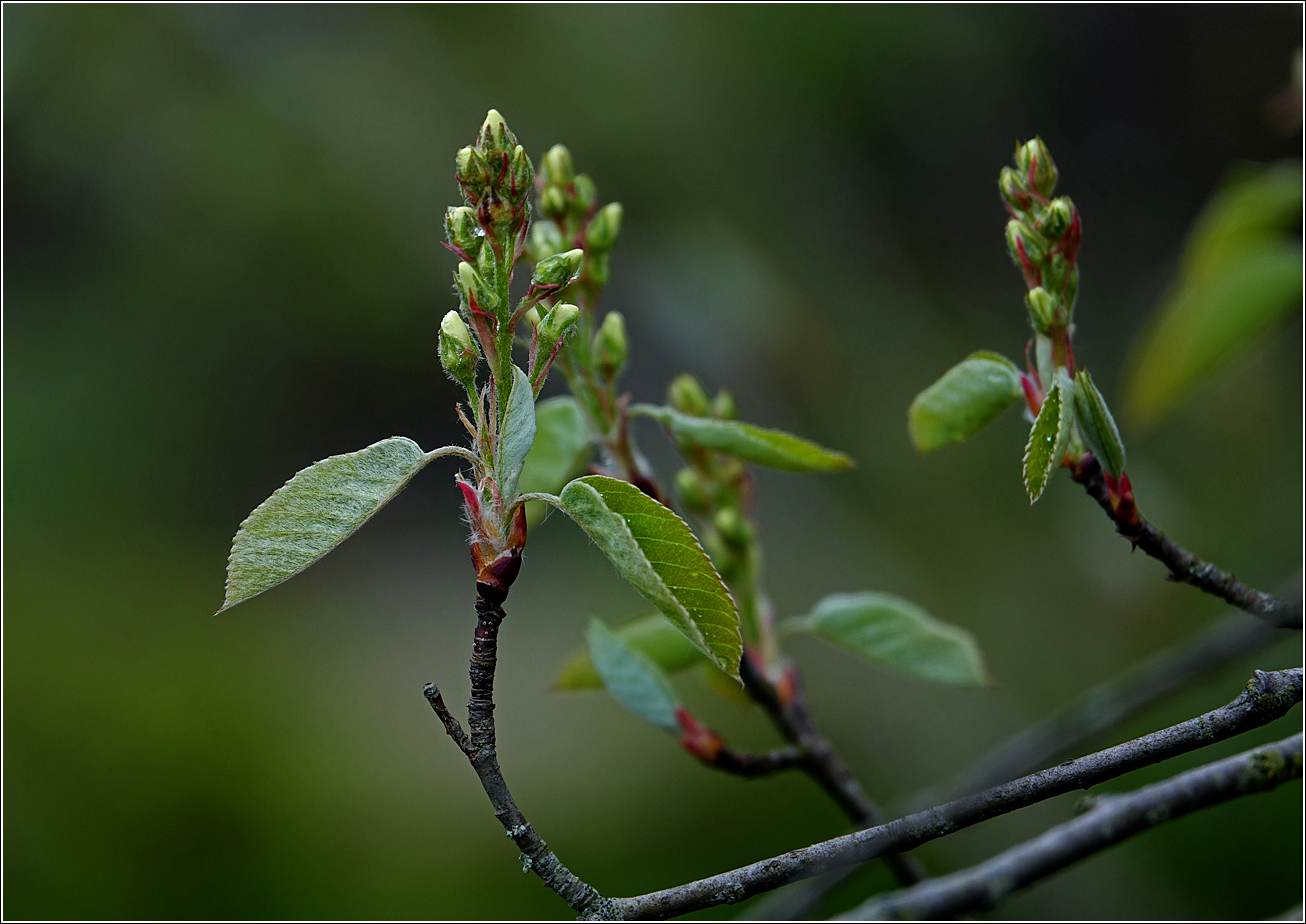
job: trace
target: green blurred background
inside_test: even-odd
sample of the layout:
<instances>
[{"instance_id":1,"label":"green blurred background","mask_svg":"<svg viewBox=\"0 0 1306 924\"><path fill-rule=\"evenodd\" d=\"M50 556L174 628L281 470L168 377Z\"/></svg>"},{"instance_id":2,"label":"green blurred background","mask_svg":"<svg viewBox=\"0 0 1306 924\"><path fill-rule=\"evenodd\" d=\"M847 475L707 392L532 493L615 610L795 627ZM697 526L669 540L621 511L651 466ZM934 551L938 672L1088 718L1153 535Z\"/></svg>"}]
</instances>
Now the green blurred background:
<instances>
[{"instance_id":1,"label":"green blurred background","mask_svg":"<svg viewBox=\"0 0 1306 924\"><path fill-rule=\"evenodd\" d=\"M301 466L400 433L431 447L460 437L435 349L438 319L453 303L440 216L458 198L451 165L491 105L501 109L534 158L560 140L627 215L606 304L625 313L633 346L628 388L653 401L680 370L734 390L746 419L793 430L855 455L859 469L834 477L758 476L771 588L781 615L800 613L826 592L875 588L905 595L978 635L998 684L983 691L935 688L887 674L809 638L792 643L818 717L876 798L898 804L1094 684L1224 614L1221 603L1163 581L1161 566L1129 551L1094 504L1063 476L1031 510L1017 474L1026 425L1012 412L971 443L918 459L904 434L910 398L973 348L1019 355L1027 335L1020 278L1005 256L996 177L1018 138L1043 135L1085 220L1077 353L1112 398L1128 347L1165 289L1189 224L1232 163L1298 156L1302 136L1269 125L1265 102L1287 85L1302 26L1298 5L1225 7L538 7L12 6L4 7L5 379L4 915L25 918L566 918L567 908L521 869L466 762L445 738L419 691L431 679L462 700L473 619L472 577L448 464L439 463L330 559L291 583L216 619L229 540L244 515ZM844 832L842 816L801 775L747 783L708 771L601 695L558 696L548 686L593 611L615 623L645 609L577 530L556 518L534 532L505 626L499 672L500 757L523 810L571 868L608 895L662 888ZM1301 563L1301 328L1299 319L1211 381L1159 429L1144 435L1122 422L1140 508L1182 543L1257 585L1276 587ZM1002 905L1003 918L1262 917L1301 901L1300 785L1190 816L1077 866ZM1227 702L1253 669L1300 664L1298 635L1221 671L1101 739L1102 746ZM1070 795L920 849L935 872L970 864L1071 816ZM682 683L688 701L745 748L775 741L758 715L718 699L693 675ZM1300 711L1274 727L1107 786L1128 787L1300 728ZM651 429L640 437L666 475L671 453ZM888 881L874 869L857 881L862 893Z\"/></svg>"}]
</instances>

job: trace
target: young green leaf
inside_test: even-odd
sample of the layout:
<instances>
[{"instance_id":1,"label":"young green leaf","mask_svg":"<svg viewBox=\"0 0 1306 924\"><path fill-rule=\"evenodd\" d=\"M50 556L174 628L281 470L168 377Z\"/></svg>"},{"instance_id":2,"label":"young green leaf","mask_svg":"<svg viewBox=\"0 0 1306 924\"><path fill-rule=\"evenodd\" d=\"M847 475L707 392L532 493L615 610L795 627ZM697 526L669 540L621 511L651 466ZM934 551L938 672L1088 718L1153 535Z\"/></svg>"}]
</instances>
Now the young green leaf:
<instances>
[{"instance_id":1,"label":"young green leaf","mask_svg":"<svg viewBox=\"0 0 1306 924\"><path fill-rule=\"evenodd\" d=\"M388 438L356 452L329 457L300 471L254 510L241 525L233 541L228 563L225 599L219 613L282 582L308 568L360 528L374 514L403 489L436 453L425 454L415 442L403 437Z\"/></svg>"},{"instance_id":2,"label":"young green leaf","mask_svg":"<svg viewBox=\"0 0 1306 924\"><path fill-rule=\"evenodd\" d=\"M570 482L559 495L558 505L581 526L615 566L616 570L671 621L691 643L730 676L737 679L742 646L738 611L732 597L688 526L673 512L628 483L603 476L587 476Z\"/></svg>"},{"instance_id":3,"label":"young green leaf","mask_svg":"<svg viewBox=\"0 0 1306 924\"><path fill-rule=\"evenodd\" d=\"M1118 477L1124 471L1126 455L1116 424L1105 401L1086 370L1079 370L1074 378L1074 392L1076 416L1080 431L1102 465L1111 475Z\"/></svg>"},{"instance_id":4,"label":"young green leaf","mask_svg":"<svg viewBox=\"0 0 1306 924\"><path fill-rule=\"evenodd\" d=\"M1022 395L1019 373L1014 364L1001 355L986 351L980 351L972 354L919 394L908 409L909 436L918 452L929 452L970 437L996 418Z\"/></svg>"},{"instance_id":5,"label":"young green leaf","mask_svg":"<svg viewBox=\"0 0 1306 924\"><path fill-rule=\"evenodd\" d=\"M612 630L630 648L646 656L665 672L672 673L699 663L709 667L712 672L719 675L714 666L708 665L701 654L686 637L659 612L653 612L623 624ZM597 689L603 685L588 651L579 651L567 661L555 680L555 689L562 691Z\"/></svg>"},{"instance_id":6,"label":"young green leaf","mask_svg":"<svg viewBox=\"0 0 1306 924\"><path fill-rule=\"evenodd\" d=\"M629 646L601 620L592 617L587 635L590 658L603 684L615 700L635 714L654 725L675 733L680 730L675 713L680 703L675 691L659 667L643 654Z\"/></svg>"},{"instance_id":7,"label":"young green leaf","mask_svg":"<svg viewBox=\"0 0 1306 924\"><path fill-rule=\"evenodd\" d=\"M738 421L689 416L669 407L648 405L637 405L631 408L631 413L651 417L658 420L674 435L709 449L733 455L753 464L793 472L836 471L851 467L854 461L844 453L822 447L809 441L782 431L764 428Z\"/></svg>"},{"instance_id":8,"label":"young green leaf","mask_svg":"<svg viewBox=\"0 0 1306 924\"><path fill-rule=\"evenodd\" d=\"M525 373L513 364L513 379L494 460L496 480L505 499L515 497L519 478L523 464L535 439L536 431L536 417L532 387Z\"/></svg>"},{"instance_id":9,"label":"young green leaf","mask_svg":"<svg viewBox=\"0 0 1306 924\"><path fill-rule=\"evenodd\" d=\"M1073 386L1063 373L1058 372L1045 398L1041 409L1031 429L1023 461L1024 482L1032 504L1040 497L1052 474L1060 464L1067 448L1075 415Z\"/></svg>"},{"instance_id":10,"label":"young green leaf","mask_svg":"<svg viewBox=\"0 0 1306 924\"><path fill-rule=\"evenodd\" d=\"M537 431L534 443L526 457L517 488L522 493L554 493L583 469L591 451L591 436L587 422L575 399L569 396L560 396L536 403L535 410ZM527 504L528 522L533 526L542 516L544 509L542 502L532 501Z\"/></svg>"},{"instance_id":11,"label":"young green leaf","mask_svg":"<svg viewBox=\"0 0 1306 924\"><path fill-rule=\"evenodd\" d=\"M809 615L785 622L785 630L801 629L812 632L842 647L882 664L925 680L959 686L988 684L988 676L977 642L969 632L936 619L910 601L885 593L864 592L826 596Z\"/></svg>"}]
</instances>

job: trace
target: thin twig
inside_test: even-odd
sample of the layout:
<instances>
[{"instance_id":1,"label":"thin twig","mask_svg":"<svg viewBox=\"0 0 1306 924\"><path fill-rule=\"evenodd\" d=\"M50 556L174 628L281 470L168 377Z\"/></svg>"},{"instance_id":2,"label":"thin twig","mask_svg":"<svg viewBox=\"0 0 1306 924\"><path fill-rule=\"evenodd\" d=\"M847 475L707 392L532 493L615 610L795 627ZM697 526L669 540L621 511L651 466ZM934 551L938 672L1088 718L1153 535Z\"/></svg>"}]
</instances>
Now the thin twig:
<instances>
[{"instance_id":1,"label":"thin twig","mask_svg":"<svg viewBox=\"0 0 1306 924\"><path fill-rule=\"evenodd\" d=\"M1002 742L946 784L919 791L900 808L904 813L914 812L979 791L1031 772L1072 751L1134 714L1217 667L1285 637L1275 628L1240 612L1230 614L1214 622L1192 638L1177 643L1084 693L1070 705ZM756 920L793 920L808 915L833 888L856 870L846 867L774 892L750 906L748 916Z\"/></svg>"},{"instance_id":2,"label":"thin twig","mask_svg":"<svg viewBox=\"0 0 1306 924\"><path fill-rule=\"evenodd\" d=\"M750 696L763 707L786 740L802 749L807 755L802 767L834 800L854 824L861 828L883 824L887 819L876 803L869 798L812 719L796 672L793 673L793 689L783 703L774 686L746 655L741 661L740 675ZM884 858L898 881L906 886L927 879L928 874L915 858L894 853Z\"/></svg>"},{"instance_id":3,"label":"thin twig","mask_svg":"<svg viewBox=\"0 0 1306 924\"><path fill-rule=\"evenodd\" d=\"M1169 579L1190 585L1222 599L1280 628L1302 629L1302 601L1286 600L1245 585L1232 574L1198 558L1174 542L1139 514L1130 495L1128 502L1116 508L1098 459L1090 452L1085 454L1072 469L1072 476L1103 509L1116 525L1117 531L1135 546L1165 565L1170 570Z\"/></svg>"},{"instance_id":4,"label":"thin twig","mask_svg":"<svg viewBox=\"0 0 1306 924\"><path fill-rule=\"evenodd\" d=\"M1281 741L1208 764L1127 794L1098 797L1088 812L979 865L905 889L875 897L837 920L937 919L990 908L1015 891L1144 830L1193 812L1244 795L1267 791L1302 776L1303 734L1299 733Z\"/></svg>"},{"instance_id":5,"label":"thin twig","mask_svg":"<svg viewBox=\"0 0 1306 924\"><path fill-rule=\"evenodd\" d=\"M433 683L424 688L427 698L448 733L468 758L493 806L495 815L521 852L523 871L532 871L580 915L608 915L608 902L597 891L570 872L547 847L518 808L502 775L496 755L493 688L497 657L497 633L505 614L501 605L478 596L476 607L478 618L469 670L471 689L468 711L469 737L445 706L441 694Z\"/></svg>"},{"instance_id":6,"label":"thin twig","mask_svg":"<svg viewBox=\"0 0 1306 924\"><path fill-rule=\"evenodd\" d=\"M1277 672L1257 672L1237 698L1225 706L1166 729L923 812L794 851L709 878L636 897L610 899L604 910L622 919L665 918L716 905L731 903L832 869L911 848L988 819L1069 792L1087 788L1139 768L1230 738L1279 718L1302 699L1303 673L1301 667Z\"/></svg>"}]
</instances>

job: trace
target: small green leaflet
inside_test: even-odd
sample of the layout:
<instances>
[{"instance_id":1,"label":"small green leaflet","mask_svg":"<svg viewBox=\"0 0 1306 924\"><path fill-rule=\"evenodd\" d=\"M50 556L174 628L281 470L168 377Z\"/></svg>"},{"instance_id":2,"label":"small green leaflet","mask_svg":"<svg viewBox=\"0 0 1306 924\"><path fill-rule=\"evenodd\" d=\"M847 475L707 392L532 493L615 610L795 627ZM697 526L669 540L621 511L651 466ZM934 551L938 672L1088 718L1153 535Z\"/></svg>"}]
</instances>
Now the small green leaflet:
<instances>
[{"instance_id":1,"label":"small green leaflet","mask_svg":"<svg viewBox=\"0 0 1306 924\"><path fill-rule=\"evenodd\" d=\"M912 403L908 413L909 435L917 451L924 453L967 439L991 422L1022 395L1019 372L1013 363L1001 355L986 351L980 351L972 354L919 394Z\"/></svg>"},{"instance_id":2,"label":"small green leaflet","mask_svg":"<svg viewBox=\"0 0 1306 924\"><path fill-rule=\"evenodd\" d=\"M513 364L513 379L501 430L500 442L495 451L495 477L504 499L516 497L518 480L525 460L534 441L536 433L536 418L533 392L529 381L524 372Z\"/></svg>"},{"instance_id":3,"label":"small green leaflet","mask_svg":"<svg viewBox=\"0 0 1306 924\"><path fill-rule=\"evenodd\" d=\"M658 420L676 436L712 450L730 454L757 465L793 472L834 471L850 468L854 461L844 453L822 447L809 441L782 431L764 428L738 421L686 415L668 407L641 404L631 408L631 414L648 416Z\"/></svg>"},{"instance_id":4,"label":"small green leaflet","mask_svg":"<svg viewBox=\"0 0 1306 924\"><path fill-rule=\"evenodd\" d=\"M1076 417L1081 432L1101 464L1111 475L1119 477L1124 470L1126 455L1116 424L1104 399L1093 382L1090 374L1085 370L1078 370L1074 380L1074 390Z\"/></svg>"},{"instance_id":5,"label":"small green leaflet","mask_svg":"<svg viewBox=\"0 0 1306 924\"><path fill-rule=\"evenodd\" d=\"M573 480L561 492L557 505L581 526L613 564L617 571L674 624L700 651L737 681L742 647L738 612L732 597L688 526L673 512L626 482L595 475Z\"/></svg>"},{"instance_id":6,"label":"small green leaflet","mask_svg":"<svg viewBox=\"0 0 1306 924\"><path fill-rule=\"evenodd\" d=\"M591 436L587 422L575 399L569 396L561 396L538 402L535 407L536 429L535 441L525 459L518 485L519 493L555 493L584 468L591 451ZM528 521L532 526L539 521L545 508L540 501L530 501L527 506Z\"/></svg>"},{"instance_id":7,"label":"small green leaflet","mask_svg":"<svg viewBox=\"0 0 1306 924\"><path fill-rule=\"evenodd\" d=\"M786 621L784 630L808 630L833 643L884 665L932 682L962 686L986 685L989 679L978 645L970 632L935 619L914 603L893 595L874 592L827 595L808 616Z\"/></svg>"},{"instance_id":8,"label":"small green leaflet","mask_svg":"<svg viewBox=\"0 0 1306 924\"><path fill-rule=\"evenodd\" d=\"M427 463L442 452L424 453L416 443L404 437L391 437L352 453L332 456L303 469L255 509L241 525L233 541L228 563L225 599L219 613L282 582L308 568L360 528L373 515L404 488Z\"/></svg>"},{"instance_id":9,"label":"small green leaflet","mask_svg":"<svg viewBox=\"0 0 1306 924\"><path fill-rule=\"evenodd\" d=\"M1075 413L1072 384L1063 372L1058 372L1045 398L1041 409L1031 429L1023 461L1024 482L1032 504L1041 496L1052 474L1060 464L1068 446Z\"/></svg>"},{"instance_id":10,"label":"small green leaflet","mask_svg":"<svg viewBox=\"0 0 1306 924\"><path fill-rule=\"evenodd\" d=\"M1302 297L1301 242L1288 234L1300 223L1303 198L1301 163L1293 161L1239 176L1217 191L1195 223L1185 247L1175 285L1149 323L1132 352L1125 379L1124 410L1142 426L1152 425L1188 395L1206 376L1252 346L1271 329L1300 310Z\"/></svg>"},{"instance_id":11,"label":"small green leaflet","mask_svg":"<svg viewBox=\"0 0 1306 924\"><path fill-rule=\"evenodd\" d=\"M600 619L591 618L587 639L591 660L604 685L613 698L633 713L654 725L675 733L680 729L675 713L680 703L675 691L662 671L646 656L629 646Z\"/></svg>"},{"instance_id":12,"label":"small green leaflet","mask_svg":"<svg viewBox=\"0 0 1306 924\"><path fill-rule=\"evenodd\" d=\"M700 663L719 676L719 672L704 661L702 655L675 626L659 612L653 612L623 624L612 631L629 647L647 657L665 672L672 673ZM580 651L569 659L560 672L553 686L560 691L595 689L601 688L603 684L587 651Z\"/></svg>"}]
</instances>

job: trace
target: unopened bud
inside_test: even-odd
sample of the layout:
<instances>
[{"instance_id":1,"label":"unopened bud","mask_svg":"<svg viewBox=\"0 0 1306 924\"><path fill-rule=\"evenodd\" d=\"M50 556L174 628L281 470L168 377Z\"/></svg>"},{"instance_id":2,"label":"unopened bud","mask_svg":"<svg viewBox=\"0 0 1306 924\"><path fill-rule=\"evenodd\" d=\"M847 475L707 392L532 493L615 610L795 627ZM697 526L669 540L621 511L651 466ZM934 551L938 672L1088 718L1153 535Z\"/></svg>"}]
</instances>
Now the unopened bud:
<instances>
[{"instance_id":1,"label":"unopened bud","mask_svg":"<svg viewBox=\"0 0 1306 924\"><path fill-rule=\"evenodd\" d=\"M597 189L591 178L585 174L575 176L574 185L574 197L573 208L579 214L586 214L597 199Z\"/></svg>"},{"instance_id":2,"label":"unopened bud","mask_svg":"<svg viewBox=\"0 0 1306 924\"><path fill-rule=\"evenodd\" d=\"M1016 154L1016 166L1025 182L1045 198L1050 197L1055 188L1058 178L1058 170L1046 146L1040 137L1036 137L1018 147Z\"/></svg>"},{"instance_id":3,"label":"unopened bud","mask_svg":"<svg viewBox=\"0 0 1306 924\"><path fill-rule=\"evenodd\" d=\"M484 232L477 220L475 210L466 206L448 208L445 218L446 235L449 243L470 257L475 258L484 240Z\"/></svg>"},{"instance_id":4,"label":"unopened bud","mask_svg":"<svg viewBox=\"0 0 1306 924\"><path fill-rule=\"evenodd\" d=\"M609 379L615 378L625 366L628 352L627 339L622 315L616 311L609 311L594 338L593 352L605 377Z\"/></svg>"},{"instance_id":5,"label":"unopened bud","mask_svg":"<svg viewBox=\"0 0 1306 924\"><path fill-rule=\"evenodd\" d=\"M578 248L546 258L539 262L532 277L532 285L550 288L558 288L568 285L579 274L584 258L584 252Z\"/></svg>"},{"instance_id":6,"label":"unopened bud","mask_svg":"<svg viewBox=\"0 0 1306 924\"><path fill-rule=\"evenodd\" d=\"M568 149L562 144L556 144L544 155L542 171L545 184L550 185L567 186L574 178L574 169L571 155Z\"/></svg>"},{"instance_id":7,"label":"unopened bud","mask_svg":"<svg viewBox=\"0 0 1306 924\"><path fill-rule=\"evenodd\" d=\"M708 396L696 378L687 372L675 377L668 387L668 401L674 409L689 416L703 417L708 415L710 408Z\"/></svg>"},{"instance_id":8,"label":"unopened bud","mask_svg":"<svg viewBox=\"0 0 1306 924\"><path fill-rule=\"evenodd\" d=\"M555 222L546 220L533 223L531 229L531 235L528 247L528 256L532 263L537 263L560 252L564 245L563 237Z\"/></svg>"},{"instance_id":9,"label":"unopened bud","mask_svg":"<svg viewBox=\"0 0 1306 924\"><path fill-rule=\"evenodd\" d=\"M1059 305L1059 299L1042 287L1038 286L1030 290L1025 298L1034 329L1039 333L1047 333L1056 324L1056 310Z\"/></svg>"},{"instance_id":10,"label":"unopened bud","mask_svg":"<svg viewBox=\"0 0 1306 924\"><path fill-rule=\"evenodd\" d=\"M537 307L532 307L525 313L524 318L531 324L532 328L538 328L541 322L541 319Z\"/></svg>"},{"instance_id":11,"label":"unopened bud","mask_svg":"<svg viewBox=\"0 0 1306 924\"><path fill-rule=\"evenodd\" d=\"M479 362L479 356L469 331L458 312L450 310L441 322L439 334L439 356L441 364L447 374L455 381L463 385L470 391L474 390L476 369Z\"/></svg>"},{"instance_id":12,"label":"unopened bud","mask_svg":"<svg viewBox=\"0 0 1306 924\"><path fill-rule=\"evenodd\" d=\"M522 145L517 145L514 149L510 165L511 181L510 196L517 203L524 201L530 194L533 189L534 175L534 168Z\"/></svg>"},{"instance_id":13,"label":"unopened bud","mask_svg":"<svg viewBox=\"0 0 1306 924\"><path fill-rule=\"evenodd\" d=\"M498 296L485 282L479 273L469 264L465 262L460 262L455 273L455 284L464 301L469 307L474 306L480 310L493 311L498 305Z\"/></svg>"},{"instance_id":14,"label":"unopened bud","mask_svg":"<svg viewBox=\"0 0 1306 924\"><path fill-rule=\"evenodd\" d=\"M1019 210L1027 210L1031 203L1031 198L1019 174L1010 167L1003 167L1000 173L999 185L1001 193L1005 201L1013 208Z\"/></svg>"},{"instance_id":15,"label":"unopened bud","mask_svg":"<svg viewBox=\"0 0 1306 924\"><path fill-rule=\"evenodd\" d=\"M547 186L540 196L540 206L545 215L554 219L559 219L566 215L569 203L565 191L558 186Z\"/></svg>"},{"instance_id":16,"label":"unopened bud","mask_svg":"<svg viewBox=\"0 0 1306 924\"><path fill-rule=\"evenodd\" d=\"M517 145L517 139L508 127L506 121L496 109L489 109L478 138L478 146L484 151L498 153L511 153Z\"/></svg>"},{"instance_id":17,"label":"unopened bud","mask_svg":"<svg viewBox=\"0 0 1306 924\"><path fill-rule=\"evenodd\" d=\"M488 182L486 166L481 154L471 146L460 148L456 157L456 177L462 187L469 201L473 204L477 203L486 190Z\"/></svg>"},{"instance_id":18,"label":"unopened bud","mask_svg":"<svg viewBox=\"0 0 1306 924\"><path fill-rule=\"evenodd\" d=\"M714 525L726 543L736 550L745 549L753 540L753 532L751 527L739 511L733 507L725 507L718 511L713 521Z\"/></svg>"},{"instance_id":19,"label":"unopened bud","mask_svg":"<svg viewBox=\"0 0 1306 924\"><path fill-rule=\"evenodd\" d=\"M1006 225L1006 239L1012 259L1023 268L1028 264L1037 267L1046 260L1046 245L1039 236L1019 220L1013 219Z\"/></svg>"},{"instance_id":20,"label":"unopened bud","mask_svg":"<svg viewBox=\"0 0 1306 924\"><path fill-rule=\"evenodd\" d=\"M1047 239L1053 241L1059 240L1070 228L1075 216L1075 209L1069 197L1057 197L1050 202L1043 214L1040 224L1040 230Z\"/></svg>"},{"instance_id":21,"label":"unopened bud","mask_svg":"<svg viewBox=\"0 0 1306 924\"><path fill-rule=\"evenodd\" d=\"M571 331L580 312L577 306L565 303L554 306L537 325L540 341L550 349L562 339Z\"/></svg>"},{"instance_id":22,"label":"unopened bud","mask_svg":"<svg viewBox=\"0 0 1306 924\"><path fill-rule=\"evenodd\" d=\"M696 512L702 512L708 509L710 502L709 494L701 476L692 468L684 467L675 474L675 486L677 494L686 509Z\"/></svg>"},{"instance_id":23,"label":"unopened bud","mask_svg":"<svg viewBox=\"0 0 1306 924\"><path fill-rule=\"evenodd\" d=\"M623 209L621 203L610 203L598 212L591 221L586 232L586 243L589 248L602 251L610 250L615 244L620 231Z\"/></svg>"},{"instance_id":24,"label":"unopened bud","mask_svg":"<svg viewBox=\"0 0 1306 924\"><path fill-rule=\"evenodd\" d=\"M712 416L721 420L732 420L738 417L738 408L732 394L722 387L712 401L711 410Z\"/></svg>"}]
</instances>

